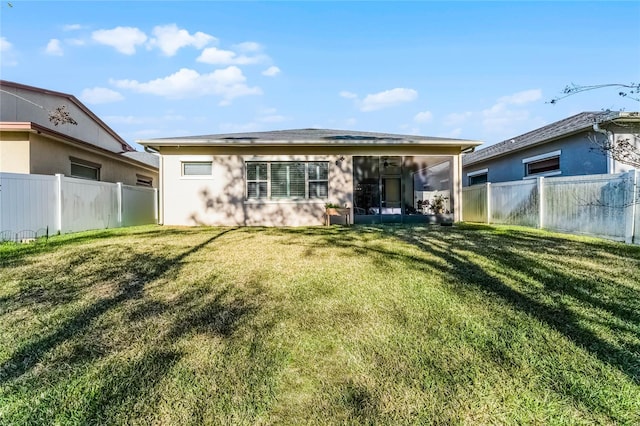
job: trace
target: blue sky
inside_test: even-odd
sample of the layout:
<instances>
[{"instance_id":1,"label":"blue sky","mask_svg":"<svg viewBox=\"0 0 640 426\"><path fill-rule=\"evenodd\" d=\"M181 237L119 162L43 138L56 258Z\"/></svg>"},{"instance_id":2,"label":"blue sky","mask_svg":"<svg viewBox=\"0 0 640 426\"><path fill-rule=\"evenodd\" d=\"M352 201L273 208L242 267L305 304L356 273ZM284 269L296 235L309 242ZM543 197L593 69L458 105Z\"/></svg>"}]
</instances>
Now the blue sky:
<instances>
[{"instance_id":1,"label":"blue sky","mask_svg":"<svg viewBox=\"0 0 640 426\"><path fill-rule=\"evenodd\" d=\"M0 24L0 78L73 94L129 142L148 138L312 127L373 131L484 140L486 146L582 111L608 109L639 110L640 103L617 96L617 90L600 90L569 97L554 105L546 104L568 84L630 83L640 81L640 2L171 2L167 1L39 2L14 0L11 7L2 1Z\"/></svg>"}]
</instances>

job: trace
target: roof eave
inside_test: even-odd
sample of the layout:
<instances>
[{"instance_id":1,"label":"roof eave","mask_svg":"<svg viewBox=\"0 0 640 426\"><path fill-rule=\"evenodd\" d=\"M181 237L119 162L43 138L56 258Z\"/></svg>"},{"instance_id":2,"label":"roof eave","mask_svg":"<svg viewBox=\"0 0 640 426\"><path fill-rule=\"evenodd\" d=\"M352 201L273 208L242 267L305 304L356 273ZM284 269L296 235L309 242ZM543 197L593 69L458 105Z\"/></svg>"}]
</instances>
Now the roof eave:
<instances>
[{"instance_id":1,"label":"roof eave","mask_svg":"<svg viewBox=\"0 0 640 426\"><path fill-rule=\"evenodd\" d=\"M439 139L427 140L379 140L371 141L367 140L331 141L322 140L288 141L275 141L253 140L242 141L236 140L232 141L211 139L183 139L157 140L137 140L136 142L141 145L153 148L173 146L210 147L253 147L260 146L281 147L302 146L325 147L350 147L393 146L443 146L460 147L462 151L482 145L482 141L466 140L443 140Z\"/></svg>"}]
</instances>

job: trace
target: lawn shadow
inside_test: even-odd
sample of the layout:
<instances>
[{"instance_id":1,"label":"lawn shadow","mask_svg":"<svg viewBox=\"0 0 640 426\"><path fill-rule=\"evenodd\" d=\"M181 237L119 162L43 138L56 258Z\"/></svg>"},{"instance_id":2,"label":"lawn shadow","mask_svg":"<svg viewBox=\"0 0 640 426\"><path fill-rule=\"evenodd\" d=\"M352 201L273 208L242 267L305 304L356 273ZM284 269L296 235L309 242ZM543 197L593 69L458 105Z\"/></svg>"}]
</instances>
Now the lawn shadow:
<instances>
[{"instance_id":1,"label":"lawn shadow","mask_svg":"<svg viewBox=\"0 0 640 426\"><path fill-rule=\"evenodd\" d=\"M582 324L589 319L576 313L559 301L559 297L570 296L593 313L603 310L624 323L640 323L640 291L618 285L618 289L626 296L612 301L603 290L603 283L596 277L580 278L541 262L532 256L525 256L521 253L547 251L560 256L568 250L576 252L584 248L583 244L560 238L539 236L522 236L517 232L509 234L509 245L501 244L489 234L453 231L447 233L414 235L409 232L400 232L396 235L403 240L420 248L423 252L445 260L448 266L446 274L451 277L451 283L461 288L469 285L499 297L520 311L543 322L603 362L617 368L636 384L640 384L640 355L632 346L616 345L601 338ZM498 265L502 275L496 276L496 270L491 274L463 253L471 248L468 240L474 241L474 247L481 248L476 254L485 257ZM543 288L526 293L515 289L501 279L522 280L517 276L522 273L542 284ZM640 251L635 250L621 251L631 261L638 261ZM555 304L541 300L542 296L553 296ZM621 330L617 325L609 322L607 328ZM602 249L599 245L592 243L591 248Z\"/></svg>"},{"instance_id":2,"label":"lawn shadow","mask_svg":"<svg viewBox=\"0 0 640 426\"><path fill-rule=\"evenodd\" d=\"M222 231L208 238L204 241L173 257L158 256L150 253L136 253L129 257L125 264L117 265L118 269L128 272L121 275L115 285L116 289L115 294L98 300L84 308L56 327L55 331L34 339L21 347L10 356L5 362L0 365L0 383L7 382L24 374L40 362L44 355L62 343L83 334L98 318L107 312L128 301L139 299L143 296L144 289L147 284L170 273L177 274L181 262L188 256L197 252L212 243L219 238L235 229L231 228ZM11 297L26 303L33 303L37 301L29 291ZM94 278L96 282L111 279L113 271L109 268L100 271Z\"/></svg>"}]
</instances>

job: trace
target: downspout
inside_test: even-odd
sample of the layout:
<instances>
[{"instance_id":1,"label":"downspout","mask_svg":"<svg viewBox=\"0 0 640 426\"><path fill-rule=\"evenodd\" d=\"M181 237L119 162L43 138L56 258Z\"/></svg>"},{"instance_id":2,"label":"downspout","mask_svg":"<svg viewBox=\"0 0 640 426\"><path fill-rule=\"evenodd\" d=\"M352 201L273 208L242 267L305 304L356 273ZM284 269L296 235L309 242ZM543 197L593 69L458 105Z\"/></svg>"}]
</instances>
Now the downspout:
<instances>
[{"instance_id":1,"label":"downspout","mask_svg":"<svg viewBox=\"0 0 640 426\"><path fill-rule=\"evenodd\" d=\"M598 133L603 134L607 138L608 144L609 149L606 149L607 163L607 174L611 174L615 173L615 160L611 154L610 150L614 145L613 132L609 131L610 130L601 129L598 122L593 123L593 130Z\"/></svg>"}]
</instances>

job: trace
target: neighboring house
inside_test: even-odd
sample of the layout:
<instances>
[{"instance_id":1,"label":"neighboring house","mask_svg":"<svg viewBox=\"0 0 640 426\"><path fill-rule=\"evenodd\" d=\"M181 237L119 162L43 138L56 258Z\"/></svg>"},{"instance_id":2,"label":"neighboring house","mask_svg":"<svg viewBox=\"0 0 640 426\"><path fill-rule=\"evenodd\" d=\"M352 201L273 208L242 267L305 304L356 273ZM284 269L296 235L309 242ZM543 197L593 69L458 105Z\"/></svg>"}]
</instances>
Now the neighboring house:
<instances>
[{"instance_id":1,"label":"neighboring house","mask_svg":"<svg viewBox=\"0 0 640 426\"><path fill-rule=\"evenodd\" d=\"M488 182L492 183L525 179L543 176L564 176L621 173L632 168L616 161L598 146L598 142L615 141L628 138L634 142L640 151L640 144L629 124L640 123L640 115L636 112L584 112L463 156L463 185L466 186Z\"/></svg>"},{"instance_id":2,"label":"neighboring house","mask_svg":"<svg viewBox=\"0 0 640 426\"><path fill-rule=\"evenodd\" d=\"M169 225L245 225L284 226L317 225L323 224L326 202L351 208L350 222L361 223L402 222L428 223L460 220L461 180L461 153L480 144L476 141L339 130L302 129L291 130L154 139L137 142L161 154L160 177L160 222Z\"/></svg>"},{"instance_id":3,"label":"neighboring house","mask_svg":"<svg viewBox=\"0 0 640 426\"><path fill-rule=\"evenodd\" d=\"M83 104L72 95L0 80L0 172L50 175L55 174L107 182L121 182L128 185L150 186L157 187L158 181L158 157L152 154L137 152ZM50 112L62 106L78 124L60 124L56 126L49 119Z\"/></svg>"}]
</instances>

